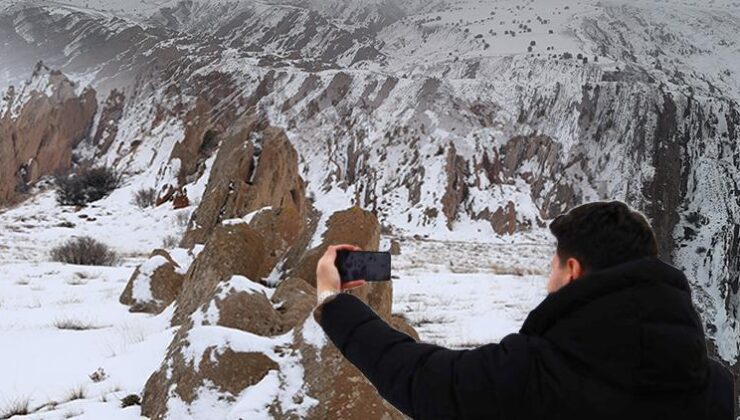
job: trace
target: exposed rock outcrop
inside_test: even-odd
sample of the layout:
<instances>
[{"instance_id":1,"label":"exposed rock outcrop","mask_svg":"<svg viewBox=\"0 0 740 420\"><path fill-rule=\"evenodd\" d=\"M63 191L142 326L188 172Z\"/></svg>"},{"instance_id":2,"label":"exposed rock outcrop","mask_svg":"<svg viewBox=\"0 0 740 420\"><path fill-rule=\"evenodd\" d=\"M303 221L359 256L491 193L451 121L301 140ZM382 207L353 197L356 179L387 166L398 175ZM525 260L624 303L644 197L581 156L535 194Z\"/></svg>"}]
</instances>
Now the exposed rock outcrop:
<instances>
[{"instance_id":1,"label":"exposed rock outcrop","mask_svg":"<svg viewBox=\"0 0 740 420\"><path fill-rule=\"evenodd\" d=\"M390 246L390 253L393 255L400 255L401 253L401 249L400 242L395 239L391 241Z\"/></svg>"},{"instance_id":2,"label":"exposed rock outcrop","mask_svg":"<svg viewBox=\"0 0 740 420\"><path fill-rule=\"evenodd\" d=\"M295 267L283 267L289 275L301 278L309 282L313 287L316 283L316 268L318 261L330 244L350 244L358 246L364 250L378 250L380 235L380 228L377 218L373 213L364 210L357 206L351 208L336 212L326 221L326 229L323 234L321 245L311 249L307 250ZM392 282L368 282L366 286L349 291L365 301L380 315L388 320L390 320L392 299Z\"/></svg>"},{"instance_id":3,"label":"exposed rock outcrop","mask_svg":"<svg viewBox=\"0 0 740 420\"><path fill-rule=\"evenodd\" d=\"M115 139L119 129L119 122L123 115L123 110L125 102L125 94L114 89L110 92L108 97L103 105L96 130L93 139L93 143L98 149L98 155L104 155L108 150Z\"/></svg>"},{"instance_id":4,"label":"exposed rock outcrop","mask_svg":"<svg viewBox=\"0 0 740 420\"><path fill-rule=\"evenodd\" d=\"M92 89L87 88L78 95L76 91L77 86L58 71L51 70L40 62L35 68L31 79L19 89L11 88L0 102L0 205L14 201L41 177L66 171L71 167L73 150L88 133L97 109L96 92Z\"/></svg>"},{"instance_id":5,"label":"exposed rock outcrop","mask_svg":"<svg viewBox=\"0 0 740 420\"><path fill-rule=\"evenodd\" d=\"M175 300L181 289L186 274L165 250L158 249L153 251L148 260L136 268L119 299L122 304L129 305L131 312L138 312L159 313Z\"/></svg>"},{"instance_id":6,"label":"exposed rock outcrop","mask_svg":"<svg viewBox=\"0 0 740 420\"><path fill-rule=\"evenodd\" d=\"M309 341L318 327L311 316L296 331L293 345L299 351L304 368L304 381L307 393L318 401L305 418L319 419L330 418L353 419L361 420L370 419L408 419L406 417L378 395L374 387L368 382L357 368L345 360L337 348L328 341L317 343ZM400 320L393 326L402 331L413 330Z\"/></svg>"},{"instance_id":7,"label":"exposed rock outcrop","mask_svg":"<svg viewBox=\"0 0 740 420\"><path fill-rule=\"evenodd\" d=\"M184 282L182 291L178 299L178 304L172 319L172 325L181 325L196 308L201 305L219 284L227 280L234 275L244 276L250 279L259 279L269 273L269 267L264 267L265 257L269 252L265 247L263 236L243 222L239 224L220 225L215 228L202 251L193 263Z\"/></svg>"},{"instance_id":8,"label":"exposed rock outcrop","mask_svg":"<svg viewBox=\"0 0 740 420\"><path fill-rule=\"evenodd\" d=\"M142 413L154 419L170 418L190 414L207 395L217 396L222 401L235 402L251 387L263 381L277 381L268 411L277 418L325 418L330 415L345 418L375 418L400 419L404 416L383 400L357 369L342 358L338 350L328 342L311 315L316 302L316 263L329 244L353 243L367 250L377 250L381 228L375 215L356 206L333 214L326 220L320 245L309 249L310 240L315 234L317 214L304 200L295 153L283 133L269 127L257 128L255 119L245 126L222 138L221 148L216 158L207 190L189 231L189 241L197 243L205 238L205 244L188 271L177 299L172 324L180 326L159 369L149 378L144 391ZM416 333L403 318L391 315L392 287L391 282L371 283L350 291L365 301L394 327L418 339ZM275 288L269 287L263 279L274 273ZM295 378L295 366L300 366L303 375ZM291 396L280 395L281 390L291 390ZM125 294L137 284L133 279Z\"/></svg>"},{"instance_id":9,"label":"exposed rock outcrop","mask_svg":"<svg viewBox=\"0 0 740 420\"><path fill-rule=\"evenodd\" d=\"M223 220L242 217L251 212L268 206L273 208L292 207L299 216L299 221L304 213L305 202L305 194L303 182L297 171L297 154L282 130L267 126L265 122L253 117L244 120L223 137L202 201L195 213L192 225L183 239L183 246L191 246L196 243L204 243L215 226Z\"/></svg>"}]
</instances>

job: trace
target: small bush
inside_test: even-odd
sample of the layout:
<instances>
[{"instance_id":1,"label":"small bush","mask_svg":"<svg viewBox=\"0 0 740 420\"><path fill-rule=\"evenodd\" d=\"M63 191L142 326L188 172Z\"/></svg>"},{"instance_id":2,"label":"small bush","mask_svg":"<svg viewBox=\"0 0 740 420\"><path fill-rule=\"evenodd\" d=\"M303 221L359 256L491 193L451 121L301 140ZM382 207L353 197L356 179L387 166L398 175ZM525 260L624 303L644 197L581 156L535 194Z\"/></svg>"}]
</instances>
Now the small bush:
<instances>
[{"instance_id":1,"label":"small bush","mask_svg":"<svg viewBox=\"0 0 740 420\"><path fill-rule=\"evenodd\" d=\"M54 322L54 326L58 329L65 330L82 331L96 329L101 328L101 327L84 320L69 318L62 319L58 319Z\"/></svg>"},{"instance_id":2,"label":"small bush","mask_svg":"<svg viewBox=\"0 0 740 420\"><path fill-rule=\"evenodd\" d=\"M60 205L84 205L101 199L120 186L121 181L121 177L114 168L106 167L96 167L94 168L84 168L75 173L67 175L57 176L55 180L57 192L57 200Z\"/></svg>"},{"instance_id":3,"label":"small bush","mask_svg":"<svg viewBox=\"0 0 740 420\"><path fill-rule=\"evenodd\" d=\"M177 213L175 220L175 225L181 228L186 228L189 224L191 216L191 212L179 212L181 213Z\"/></svg>"},{"instance_id":4,"label":"small bush","mask_svg":"<svg viewBox=\"0 0 740 420\"><path fill-rule=\"evenodd\" d=\"M81 386L74 388L68 392L65 398L64 399L65 402L68 402L77 400L84 399L87 397L87 393L85 388L81 384Z\"/></svg>"},{"instance_id":5,"label":"small bush","mask_svg":"<svg viewBox=\"0 0 740 420\"><path fill-rule=\"evenodd\" d=\"M135 405L141 405L141 401L139 396L135 394L131 394L121 399L121 407L123 408Z\"/></svg>"},{"instance_id":6,"label":"small bush","mask_svg":"<svg viewBox=\"0 0 740 420\"><path fill-rule=\"evenodd\" d=\"M92 381L96 383L101 382L109 377L108 376L107 374L102 367L101 367L91 374L89 376Z\"/></svg>"},{"instance_id":7,"label":"small bush","mask_svg":"<svg viewBox=\"0 0 740 420\"><path fill-rule=\"evenodd\" d=\"M133 201L135 205L142 209L154 206L157 196L157 190L153 188L144 188L135 192Z\"/></svg>"},{"instance_id":8,"label":"small bush","mask_svg":"<svg viewBox=\"0 0 740 420\"><path fill-rule=\"evenodd\" d=\"M219 137L217 132L213 130L207 130L203 137L202 142L199 148L199 154L202 156L208 156L212 155L214 151L218 148L219 141Z\"/></svg>"},{"instance_id":9,"label":"small bush","mask_svg":"<svg viewBox=\"0 0 740 420\"><path fill-rule=\"evenodd\" d=\"M79 265L87 265L110 266L115 265L118 261L118 255L105 244L90 237L85 236L70 239L61 245L52 249L50 253L53 261Z\"/></svg>"},{"instance_id":10,"label":"small bush","mask_svg":"<svg viewBox=\"0 0 740 420\"><path fill-rule=\"evenodd\" d=\"M4 407L0 411L0 419L9 419L16 416L26 415L30 413L29 405L31 400L28 398L20 398L15 400L11 401Z\"/></svg>"},{"instance_id":11,"label":"small bush","mask_svg":"<svg viewBox=\"0 0 740 420\"><path fill-rule=\"evenodd\" d=\"M177 248L180 242L179 238L176 236L172 235L168 235L163 238L162 243L162 248L165 249L170 249Z\"/></svg>"}]
</instances>

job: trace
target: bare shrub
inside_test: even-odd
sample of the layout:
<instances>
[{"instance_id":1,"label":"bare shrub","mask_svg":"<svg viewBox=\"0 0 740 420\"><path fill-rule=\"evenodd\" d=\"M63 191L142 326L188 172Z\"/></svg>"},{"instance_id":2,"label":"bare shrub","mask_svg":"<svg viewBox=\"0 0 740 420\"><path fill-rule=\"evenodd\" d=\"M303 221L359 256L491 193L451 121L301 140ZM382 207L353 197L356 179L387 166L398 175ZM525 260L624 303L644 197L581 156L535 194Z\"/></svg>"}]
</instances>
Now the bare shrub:
<instances>
[{"instance_id":1,"label":"bare shrub","mask_svg":"<svg viewBox=\"0 0 740 420\"><path fill-rule=\"evenodd\" d=\"M54 326L58 329L65 330L81 331L102 328L99 326L91 323L91 322L79 319L71 318L62 318L58 319L54 322Z\"/></svg>"},{"instance_id":2,"label":"bare shrub","mask_svg":"<svg viewBox=\"0 0 740 420\"><path fill-rule=\"evenodd\" d=\"M65 419L68 419L76 417L78 417L84 414L84 410L79 410L75 411L71 410L70 411L66 411L63 415L64 420Z\"/></svg>"},{"instance_id":3,"label":"bare shrub","mask_svg":"<svg viewBox=\"0 0 740 420\"><path fill-rule=\"evenodd\" d=\"M76 400L84 399L87 397L87 393L85 387L81 385L75 388L74 388L68 392L64 399L65 402L68 402Z\"/></svg>"},{"instance_id":4,"label":"bare shrub","mask_svg":"<svg viewBox=\"0 0 740 420\"><path fill-rule=\"evenodd\" d=\"M52 260L55 261L79 265L90 265L111 266L116 264L119 260L118 255L105 244L87 236L68 239L66 242L52 249L50 252Z\"/></svg>"},{"instance_id":5,"label":"bare shrub","mask_svg":"<svg viewBox=\"0 0 740 420\"><path fill-rule=\"evenodd\" d=\"M102 367L101 367L96 370L96 371L89 375L89 377L92 381L96 383L101 382L108 378L108 375Z\"/></svg>"},{"instance_id":6,"label":"bare shrub","mask_svg":"<svg viewBox=\"0 0 740 420\"><path fill-rule=\"evenodd\" d=\"M141 400L139 396L135 394L131 394L121 399L121 407L123 408L135 405L141 405Z\"/></svg>"},{"instance_id":7,"label":"bare shrub","mask_svg":"<svg viewBox=\"0 0 740 420\"><path fill-rule=\"evenodd\" d=\"M55 180L57 195L57 202L62 205L84 205L88 203L102 199L120 186L121 180L121 176L114 168L103 166L101 167L83 168L74 173L57 176Z\"/></svg>"},{"instance_id":8,"label":"bare shrub","mask_svg":"<svg viewBox=\"0 0 740 420\"><path fill-rule=\"evenodd\" d=\"M181 228L186 228L188 225L190 220L190 216L191 216L190 212L179 212L176 216L175 221L175 225Z\"/></svg>"},{"instance_id":9,"label":"bare shrub","mask_svg":"<svg viewBox=\"0 0 740 420\"><path fill-rule=\"evenodd\" d=\"M168 235L163 238L162 243L162 248L167 249L171 249L176 248L179 244L180 241L178 237L174 235Z\"/></svg>"},{"instance_id":10,"label":"bare shrub","mask_svg":"<svg viewBox=\"0 0 740 420\"><path fill-rule=\"evenodd\" d=\"M0 419L9 419L15 416L26 415L30 413L29 405L30 403L30 398L18 398L9 402L8 402L6 406L0 409Z\"/></svg>"},{"instance_id":11,"label":"bare shrub","mask_svg":"<svg viewBox=\"0 0 740 420\"><path fill-rule=\"evenodd\" d=\"M146 208L153 207L156 202L157 194L157 190L153 188L144 188L135 192L133 201L135 205L142 209Z\"/></svg>"}]
</instances>

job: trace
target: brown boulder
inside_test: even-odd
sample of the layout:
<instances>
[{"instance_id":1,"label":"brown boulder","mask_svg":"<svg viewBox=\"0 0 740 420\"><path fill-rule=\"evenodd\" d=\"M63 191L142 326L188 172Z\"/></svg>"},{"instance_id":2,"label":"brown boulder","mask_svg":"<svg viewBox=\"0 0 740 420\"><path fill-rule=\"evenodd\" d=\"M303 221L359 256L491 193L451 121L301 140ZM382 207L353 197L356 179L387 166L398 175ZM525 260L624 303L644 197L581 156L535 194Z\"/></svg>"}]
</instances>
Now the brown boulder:
<instances>
[{"instance_id":1,"label":"brown boulder","mask_svg":"<svg viewBox=\"0 0 740 420\"><path fill-rule=\"evenodd\" d=\"M306 418L389 419L404 419L403 414L381 398L375 389L353 365L345 360L329 340L311 315L316 303L316 289L300 277L289 277L272 289L241 276L231 276L228 280L216 282L189 315L181 320L181 327L177 332L159 369L148 379L143 396L142 413L155 420L186 414L199 404L201 397L206 403L216 396L225 402L228 411L244 402L238 398L263 379L272 384L267 392L275 392L264 411L274 418L298 419ZM244 236L256 233L245 224L217 228L189 272L194 279L203 268L195 268L195 264L220 266L226 261L207 256L217 248L216 236L225 236L224 229L236 227ZM417 335L401 316L394 315L388 319L393 327L418 339ZM222 269L222 273L240 270L239 266ZM299 365L303 374L296 378L294 367ZM224 274L211 278L225 278ZM184 289L179 300L187 293Z\"/></svg>"},{"instance_id":2,"label":"brown boulder","mask_svg":"<svg viewBox=\"0 0 740 420\"><path fill-rule=\"evenodd\" d=\"M335 212L328 220L321 245L306 252L294 268L286 268L288 276L300 277L315 287L316 281L316 268L318 261L329 245L348 244L356 245L366 251L377 250L379 245L380 227L377 218L372 212L363 210L358 205L347 209ZM353 289L349 292L359 297L364 301L386 320L390 318L392 299L392 282L369 282L365 286Z\"/></svg>"},{"instance_id":3,"label":"brown boulder","mask_svg":"<svg viewBox=\"0 0 740 420\"><path fill-rule=\"evenodd\" d=\"M291 277L279 283L272 296L271 300L274 306L280 315L280 319L282 331L285 332L301 324L305 318L312 310L316 304L316 289L301 278Z\"/></svg>"},{"instance_id":4,"label":"brown boulder","mask_svg":"<svg viewBox=\"0 0 740 420\"><path fill-rule=\"evenodd\" d=\"M246 389L262 380L270 370L280 370L279 361L290 342L291 337L278 335L293 328L294 324L287 327L281 308L293 319L300 318L301 322L307 317L313 307L309 302L315 303L315 290L301 280L287 282L279 288L277 299L279 310L275 309L268 295L272 290L242 276L232 276L229 280L219 283L190 316L184 319L170 346L160 369L151 376L145 385L142 413L155 419L177 416L170 401L177 400L187 407L191 405L198 399L201 392L217 392L220 398L233 402Z\"/></svg>"},{"instance_id":5,"label":"brown boulder","mask_svg":"<svg viewBox=\"0 0 740 420\"><path fill-rule=\"evenodd\" d=\"M175 300L181 289L185 276L180 270L179 266L166 251L159 249L152 252L149 259L135 269L119 299L122 304L129 305L132 312L160 313Z\"/></svg>"},{"instance_id":6,"label":"brown boulder","mask_svg":"<svg viewBox=\"0 0 740 420\"><path fill-rule=\"evenodd\" d=\"M233 276L228 281L220 283L203 305L191 315L197 325L217 325L257 334L263 336L271 336L283 332L279 320L280 314L274 309L270 300L267 296L267 288L242 276Z\"/></svg>"},{"instance_id":7,"label":"brown boulder","mask_svg":"<svg viewBox=\"0 0 740 420\"><path fill-rule=\"evenodd\" d=\"M293 207L303 220L305 193L303 181L298 174L298 155L283 131L279 128L267 126L265 122L254 117L246 117L223 136L202 200L195 213L195 222L192 229L187 231L183 240L183 246L189 247L196 243L204 243L215 226L225 219L241 218L251 212L268 206L275 209Z\"/></svg>"},{"instance_id":8,"label":"brown boulder","mask_svg":"<svg viewBox=\"0 0 740 420\"><path fill-rule=\"evenodd\" d=\"M330 418L345 419L404 419L408 418L382 398L377 391L361 372L343 357L337 348L325 336L313 317L309 316L296 331L293 345L300 354L304 372L304 384L308 395L318 400L318 404L312 408L306 417L318 419Z\"/></svg>"},{"instance_id":9,"label":"brown boulder","mask_svg":"<svg viewBox=\"0 0 740 420\"><path fill-rule=\"evenodd\" d=\"M480 220L486 220L490 223L492 228L497 234L502 235L506 234L511 235L520 229L524 229L527 225L517 222L517 211L514 202L508 201L504 207L498 207L495 212L492 212L487 208L477 214L473 215L473 219Z\"/></svg>"},{"instance_id":10,"label":"brown boulder","mask_svg":"<svg viewBox=\"0 0 740 420\"><path fill-rule=\"evenodd\" d=\"M271 270L288 249L294 244L304 228L305 222L296 208L292 206L277 208L265 208L256 212L249 222L249 226L259 232L262 236L265 242L265 246L269 251L266 256L265 265Z\"/></svg>"},{"instance_id":11,"label":"brown boulder","mask_svg":"<svg viewBox=\"0 0 740 420\"><path fill-rule=\"evenodd\" d=\"M256 231L243 222L239 224L221 225L215 227L213 233L192 265L184 282L182 292L178 300L178 305L172 319L172 325L179 325L199 306L203 303L219 284L235 275L240 275L252 280L258 281L268 273L263 266L265 260L266 250L262 236Z\"/></svg>"},{"instance_id":12,"label":"brown boulder","mask_svg":"<svg viewBox=\"0 0 740 420\"><path fill-rule=\"evenodd\" d=\"M270 356L258 351L242 351L231 347L233 341L249 341L251 337L242 335L239 331L220 327L195 327L178 331L169 348L162 366L148 379L143 393L142 414L152 419L172 418L171 410L178 410L179 405L187 407L197 400L201 392L216 392L220 398L234 403L241 391L259 382L272 370L278 369L278 365ZM203 346L203 341L214 343Z\"/></svg>"}]
</instances>

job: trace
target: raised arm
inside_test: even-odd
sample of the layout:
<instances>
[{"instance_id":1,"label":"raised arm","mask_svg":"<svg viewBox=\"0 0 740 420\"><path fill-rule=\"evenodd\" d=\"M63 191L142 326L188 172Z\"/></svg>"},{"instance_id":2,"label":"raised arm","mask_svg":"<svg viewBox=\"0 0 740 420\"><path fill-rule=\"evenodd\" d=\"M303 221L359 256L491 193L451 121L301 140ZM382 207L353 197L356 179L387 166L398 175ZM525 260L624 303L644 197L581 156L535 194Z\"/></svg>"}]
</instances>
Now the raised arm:
<instances>
[{"instance_id":1,"label":"raised arm","mask_svg":"<svg viewBox=\"0 0 740 420\"><path fill-rule=\"evenodd\" d=\"M413 338L391 327L360 299L353 295L342 293L328 299L314 309L314 317L346 359L356 366L375 387L380 395L403 413L415 419L434 419L481 418L490 419L507 418L506 401L521 400L528 370L529 356L526 336L510 334L499 344L490 344L469 350L452 350L433 344L416 342Z\"/></svg>"}]
</instances>

